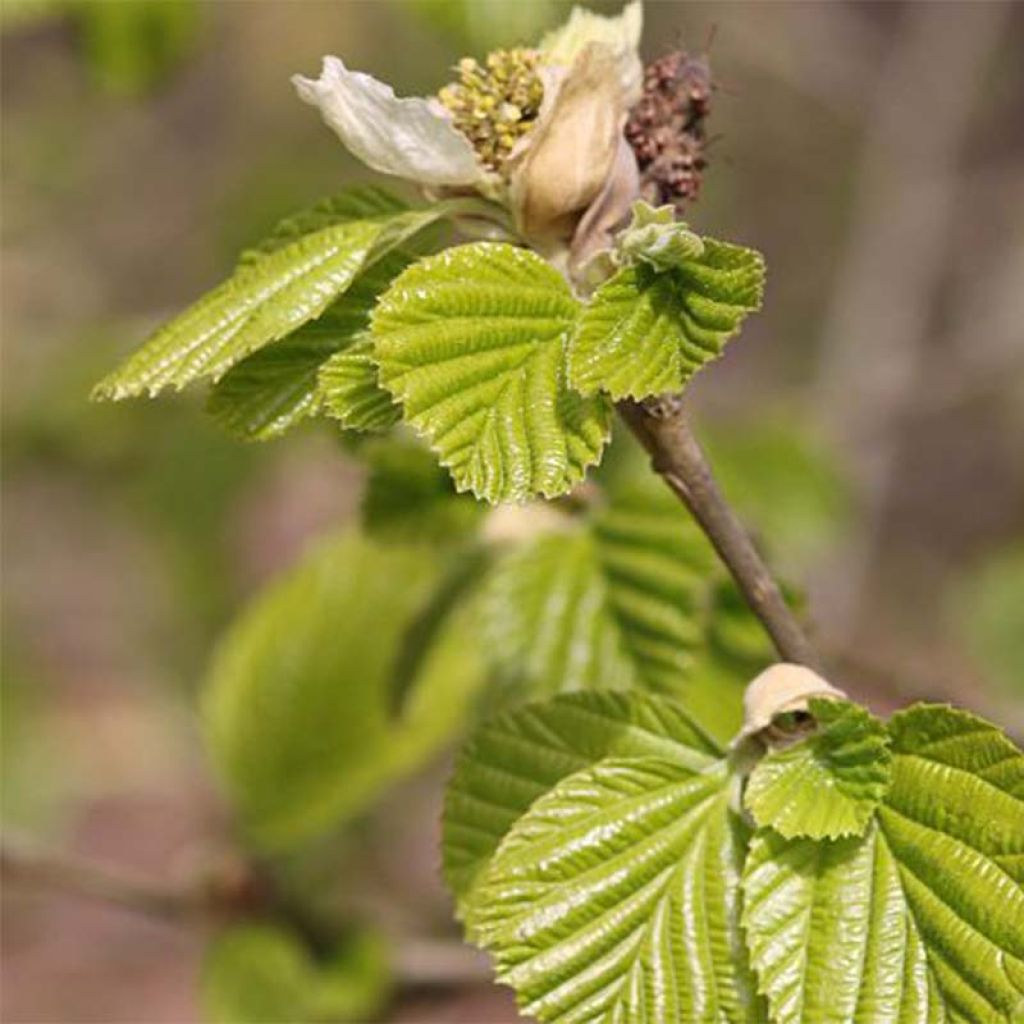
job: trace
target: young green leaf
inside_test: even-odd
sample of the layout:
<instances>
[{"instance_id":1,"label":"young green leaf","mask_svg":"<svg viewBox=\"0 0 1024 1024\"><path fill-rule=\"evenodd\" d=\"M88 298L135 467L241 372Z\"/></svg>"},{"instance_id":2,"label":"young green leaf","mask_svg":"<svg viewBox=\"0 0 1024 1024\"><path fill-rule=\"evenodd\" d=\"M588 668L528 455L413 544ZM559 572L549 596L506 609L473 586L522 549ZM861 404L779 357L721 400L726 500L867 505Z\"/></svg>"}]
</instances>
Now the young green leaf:
<instances>
[{"instance_id":1,"label":"young green leaf","mask_svg":"<svg viewBox=\"0 0 1024 1024\"><path fill-rule=\"evenodd\" d=\"M321 387L321 369L334 358L355 357L360 345L368 346L365 335L370 313L378 295L414 257L404 250L396 250L379 259L357 277L349 289L318 318L304 325L287 337L258 351L230 369L211 391L208 409L217 421L231 433L245 440L268 440L279 436L305 418L318 413L327 397ZM394 419L398 411L392 404L388 395L375 385L375 369L371 368L375 397L383 401Z\"/></svg>"},{"instance_id":2,"label":"young green leaf","mask_svg":"<svg viewBox=\"0 0 1024 1024\"><path fill-rule=\"evenodd\" d=\"M625 267L599 288L582 314L569 342L569 383L585 396L605 392L615 399L643 397L681 389L699 368L720 354L726 342L737 333L744 318L760 306L764 275L763 259L756 251L704 238L703 254L661 273L645 263Z\"/></svg>"},{"instance_id":3,"label":"young green leaf","mask_svg":"<svg viewBox=\"0 0 1024 1024\"><path fill-rule=\"evenodd\" d=\"M392 216L407 210L409 205L377 185L354 185L342 192L319 201L310 207L288 216L277 223L266 237L241 253L238 263L240 267L257 262L265 256L305 236L346 222Z\"/></svg>"},{"instance_id":4,"label":"young green leaf","mask_svg":"<svg viewBox=\"0 0 1024 1024\"><path fill-rule=\"evenodd\" d=\"M695 772L705 770L723 755L719 747L702 732L676 703L648 695L593 691L562 695L546 701L526 705L484 721L470 737L460 753L446 792L443 825L443 861L445 878L459 902L464 902L506 833L534 801L567 776L606 757L655 757L685 765Z\"/></svg>"},{"instance_id":5,"label":"young green leaf","mask_svg":"<svg viewBox=\"0 0 1024 1024\"><path fill-rule=\"evenodd\" d=\"M431 643L416 646L417 663L408 665L406 637L442 579L439 559L422 547L378 545L351 534L324 545L256 600L226 635L210 669L203 706L208 745L226 788L254 840L267 847L288 847L333 826L360 810L387 785L418 765L460 726L481 676L465 618L457 610L431 633ZM394 674L411 680L400 717L393 717Z\"/></svg>"},{"instance_id":6,"label":"young green leaf","mask_svg":"<svg viewBox=\"0 0 1024 1024\"><path fill-rule=\"evenodd\" d=\"M469 903L469 928L496 956L499 980L513 987L524 1012L541 1021L574 1024L586 1022L710 1020L749 1024L763 1019L751 986L739 928L739 880L745 844L742 822L730 808L730 774L723 761L698 773L682 762L650 758L609 758L566 778L533 804L503 841Z\"/></svg>"},{"instance_id":7,"label":"young green leaf","mask_svg":"<svg viewBox=\"0 0 1024 1024\"><path fill-rule=\"evenodd\" d=\"M1015 1024L1024 1007L1024 756L993 726L965 712L934 705L918 705L894 716L888 727L892 742L891 785L866 835L829 842L785 838L768 829L755 837L744 874L744 927L761 991L768 995L773 1021L784 1024L855 1020L867 1024L932 1024L936 1022Z\"/></svg>"},{"instance_id":8,"label":"young green leaf","mask_svg":"<svg viewBox=\"0 0 1024 1024\"><path fill-rule=\"evenodd\" d=\"M323 313L365 269L447 214L450 207L439 204L426 209L333 221L313 231L275 245L257 258L249 257L240 264L233 276L154 334L146 344L97 385L94 394L96 398L117 399L148 393L152 397L169 385L179 389L201 377L219 378L233 365L268 344L282 338Z\"/></svg>"},{"instance_id":9,"label":"young green leaf","mask_svg":"<svg viewBox=\"0 0 1024 1024\"><path fill-rule=\"evenodd\" d=\"M583 399L566 384L565 343L579 306L563 278L541 256L504 244L476 243L451 249L418 262L399 277L374 310L372 327L381 383L403 406L405 419L425 437L452 475L458 490L468 490L489 502L520 501L539 495L552 498L564 493L583 478L586 468L599 460L609 431L609 407L603 398Z\"/></svg>"},{"instance_id":10,"label":"young green leaf","mask_svg":"<svg viewBox=\"0 0 1024 1024\"><path fill-rule=\"evenodd\" d=\"M598 511L570 532L547 535L521 545L504 556L487 585L482 606L487 647L504 675L538 693L594 687L636 687L678 695L704 637L703 613L707 591L717 571L714 555L695 524L681 517L666 495L641 492L618 494L607 508Z\"/></svg>"},{"instance_id":11,"label":"young green leaf","mask_svg":"<svg viewBox=\"0 0 1024 1024\"><path fill-rule=\"evenodd\" d=\"M769 826L786 838L806 837L820 839L864 834L889 783L889 741L884 725L863 708L849 702L813 699L809 709L820 729L803 740L767 754L752 770L743 800L759 826Z\"/></svg>"},{"instance_id":12,"label":"young green leaf","mask_svg":"<svg viewBox=\"0 0 1024 1024\"><path fill-rule=\"evenodd\" d=\"M384 431L401 421L401 408L379 384L377 367L374 357L374 345L372 337L368 334L356 339L350 347L331 356L322 366L319 373L317 388L325 413L336 419L346 428L366 432Z\"/></svg>"}]
</instances>

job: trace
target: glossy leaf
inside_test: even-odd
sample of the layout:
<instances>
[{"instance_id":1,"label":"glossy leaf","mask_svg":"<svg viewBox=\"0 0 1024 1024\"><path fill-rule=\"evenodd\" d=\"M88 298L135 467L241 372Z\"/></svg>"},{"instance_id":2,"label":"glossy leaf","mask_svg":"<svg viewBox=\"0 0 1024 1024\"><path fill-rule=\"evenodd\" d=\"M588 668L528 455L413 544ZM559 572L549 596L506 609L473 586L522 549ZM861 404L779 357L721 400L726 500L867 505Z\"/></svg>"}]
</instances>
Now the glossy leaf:
<instances>
[{"instance_id":1,"label":"glossy leaf","mask_svg":"<svg viewBox=\"0 0 1024 1024\"><path fill-rule=\"evenodd\" d=\"M818 839L864 834L888 786L890 774L889 742L885 727L866 710L850 702L814 699L808 708L818 723L818 730L807 738L766 754L753 769L743 799L758 825L769 826L788 839L802 836Z\"/></svg>"},{"instance_id":2,"label":"glossy leaf","mask_svg":"<svg viewBox=\"0 0 1024 1024\"><path fill-rule=\"evenodd\" d=\"M465 899L506 833L531 804L565 777L606 757L655 757L685 765L696 773L714 764L722 752L675 702L647 695L596 691L558 696L547 701L528 704L482 722L461 750L446 792L443 826L443 855L445 879L460 902Z\"/></svg>"},{"instance_id":3,"label":"glossy leaf","mask_svg":"<svg viewBox=\"0 0 1024 1024\"><path fill-rule=\"evenodd\" d=\"M415 645L416 661L409 665L407 638L442 579L439 560L422 547L378 545L353 535L325 544L256 599L229 632L219 648L207 681L203 710L209 747L227 792L254 840L267 847L289 847L356 814L389 783L417 766L459 727L480 679L475 650L460 614L437 626L426 644ZM408 680L402 714L395 718L392 706L396 672Z\"/></svg>"},{"instance_id":4,"label":"glossy leaf","mask_svg":"<svg viewBox=\"0 0 1024 1024\"><path fill-rule=\"evenodd\" d=\"M937 1022L1014 1024L1024 1008L1024 757L998 729L967 713L940 706L918 705L894 716L889 727L892 743L892 783L866 836L827 842L785 838L768 829L754 839L744 875L744 925L760 987L769 999L773 1020L783 1024L857 1020L858 1024L930 1024Z\"/></svg>"},{"instance_id":5,"label":"glossy leaf","mask_svg":"<svg viewBox=\"0 0 1024 1024\"><path fill-rule=\"evenodd\" d=\"M318 382L318 390L326 413L339 421L343 426L354 430L370 432L384 431L401 421L401 408L379 384L377 367L374 357L374 344L370 335L359 338L345 350L330 357L321 367Z\"/></svg>"},{"instance_id":6,"label":"glossy leaf","mask_svg":"<svg viewBox=\"0 0 1024 1024\"><path fill-rule=\"evenodd\" d=\"M482 608L488 648L505 676L539 694L593 687L636 687L679 695L704 637L704 609L707 592L718 571L713 553L694 523L682 516L666 494L643 492L617 494L611 504L570 529L524 543L504 556L487 585Z\"/></svg>"},{"instance_id":7,"label":"glossy leaf","mask_svg":"<svg viewBox=\"0 0 1024 1024\"><path fill-rule=\"evenodd\" d=\"M568 491L600 457L609 431L609 408L603 399L583 399L566 385L565 344L579 305L562 277L538 255L508 245L477 243L454 248L420 261L399 277L374 310L373 331L381 384L404 406L404 417L429 442L461 491L468 490L488 501L521 501L534 496L554 497Z\"/></svg>"},{"instance_id":8,"label":"glossy leaf","mask_svg":"<svg viewBox=\"0 0 1024 1024\"><path fill-rule=\"evenodd\" d=\"M408 205L381 187L373 185L354 185L335 195L326 198L305 209L289 215L277 223L265 238L243 251L239 259L239 266L249 265L305 236L346 222L392 216L408 209Z\"/></svg>"},{"instance_id":9,"label":"glossy leaf","mask_svg":"<svg viewBox=\"0 0 1024 1024\"><path fill-rule=\"evenodd\" d=\"M710 1020L750 1024L760 1019L746 968L739 925L739 880L745 839L741 822L730 809L729 774L723 762L699 773L680 762L650 758L609 758L568 777L534 803L506 837L472 897L468 919L473 932L495 955L500 980L514 989L523 1012L543 1022L628 1022Z\"/></svg>"},{"instance_id":10,"label":"glossy leaf","mask_svg":"<svg viewBox=\"0 0 1024 1024\"><path fill-rule=\"evenodd\" d=\"M622 268L597 291L582 313L569 345L569 381L584 396L604 392L616 399L631 397L638 399L681 389L697 370L720 354L726 342L737 333L744 318L760 306L764 275L763 259L755 251L705 238L703 254L662 273L643 263Z\"/></svg>"},{"instance_id":11,"label":"glossy leaf","mask_svg":"<svg viewBox=\"0 0 1024 1024\"><path fill-rule=\"evenodd\" d=\"M321 411L326 397L321 386L321 369L334 358L359 358L358 351L366 351L368 344L364 334L376 297L414 257L410 253L400 250L388 254L359 275L349 289L318 318L306 324L285 338L251 355L228 371L211 391L209 411L226 430L245 440L269 440L279 436L304 419ZM371 368L374 392L397 417L398 410L391 405L390 397L375 386L375 370Z\"/></svg>"},{"instance_id":12,"label":"glossy leaf","mask_svg":"<svg viewBox=\"0 0 1024 1024\"><path fill-rule=\"evenodd\" d=\"M258 257L245 258L231 277L161 329L141 348L96 387L95 398L117 399L144 394L153 396L169 385L179 389L202 376L218 380L230 367L265 346L292 333L307 322L320 316L353 282L361 272L446 214L449 207L439 204L427 209L352 219L329 220L327 225L289 240L281 238Z\"/></svg>"}]
</instances>

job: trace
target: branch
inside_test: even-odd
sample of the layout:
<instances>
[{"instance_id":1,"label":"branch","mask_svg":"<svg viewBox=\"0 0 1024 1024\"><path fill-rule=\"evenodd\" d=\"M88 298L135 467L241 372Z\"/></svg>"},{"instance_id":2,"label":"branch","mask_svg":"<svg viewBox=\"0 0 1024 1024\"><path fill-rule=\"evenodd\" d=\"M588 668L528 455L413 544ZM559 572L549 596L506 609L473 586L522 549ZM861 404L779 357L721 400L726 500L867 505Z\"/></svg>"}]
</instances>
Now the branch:
<instances>
[{"instance_id":1,"label":"branch","mask_svg":"<svg viewBox=\"0 0 1024 1024\"><path fill-rule=\"evenodd\" d=\"M123 869L115 869L69 854L48 850L25 838L12 836L8 830L0 845L0 868L6 881L55 890L112 904L150 916L174 922L200 917L208 910L206 894L196 887L174 886L143 878Z\"/></svg>"},{"instance_id":2,"label":"branch","mask_svg":"<svg viewBox=\"0 0 1024 1024\"><path fill-rule=\"evenodd\" d=\"M799 623L786 603L778 586L739 520L719 489L702 450L688 425L680 396L665 396L641 403L627 401L618 404L619 413L652 457L652 467L689 510L705 533L732 575L749 606L765 627L782 659L816 668L817 658Z\"/></svg>"},{"instance_id":3,"label":"branch","mask_svg":"<svg viewBox=\"0 0 1024 1024\"><path fill-rule=\"evenodd\" d=\"M313 951L326 951L331 944L320 923L312 924L307 916L281 901L258 871L237 860L230 870L205 882L201 877L190 884L170 885L142 877L121 867L115 868L70 853L48 849L7 830L0 844L0 867L5 882L35 887L110 904L153 918L186 927L258 917L274 919L298 932ZM440 940L416 939L399 944L393 953L393 967L398 982L407 988L442 987L480 983L492 978L487 957L458 943Z\"/></svg>"}]
</instances>

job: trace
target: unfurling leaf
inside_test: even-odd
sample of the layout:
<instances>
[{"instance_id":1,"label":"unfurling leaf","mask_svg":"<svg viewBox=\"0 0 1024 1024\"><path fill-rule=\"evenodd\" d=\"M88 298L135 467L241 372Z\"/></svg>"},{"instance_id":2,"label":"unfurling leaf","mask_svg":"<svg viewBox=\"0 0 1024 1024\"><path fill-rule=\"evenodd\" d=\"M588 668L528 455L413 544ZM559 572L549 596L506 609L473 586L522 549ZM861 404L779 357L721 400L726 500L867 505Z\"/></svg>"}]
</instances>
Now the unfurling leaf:
<instances>
[{"instance_id":1,"label":"unfurling leaf","mask_svg":"<svg viewBox=\"0 0 1024 1024\"><path fill-rule=\"evenodd\" d=\"M566 383L565 342L576 315L578 303L559 273L536 254L504 244L476 243L451 249L423 260L406 270L383 296L373 314L373 333L381 383L403 406L405 419L428 441L450 472L459 491L468 490L488 501L522 501L534 496L554 497L568 491L600 457L609 431L609 407L603 398L581 399Z\"/></svg>"},{"instance_id":2,"label":"unfurling leaf","mask_svg":"<svg viewBox=\"0 0 1024 1024\"><path fill-rule=\"evenodd\" d=\"M867 1024L932 1024L936 1022L1015 1024L1024 1009L1024 757L996 728L969 714L942 706L918 705L895 715L889 724L892 747L891 785L864 837L825 842L786 838L766 829L754 839L744 875L744 927L761 991L769 998L773 1022L792 1024L855 1020Z\"/></svg>"},{"instance_id":3,"label":"unfurling leaf","mask_svg":"<svg viewBox=\"0 0 1024 1024\"><path fill-rule=\"evenodd\" d=\"M863 834L888 786L890 754L886 728L866 710L849 702L816 698L811 700L809 711L818 724L819 732L768 754L754 767L745 792L745 803L759 826L769 826L786 838L806 837L817 839Z\"/></svg>"},{"instance_id":4,"label":"unfurling leaf","mask_svg":"<svg viewBox=\"0 0 1024 1024\"><path fill-rule=\"evenodd\" d=\"M569 344L569 383L584 395L605 392L615 399L630 397L637 399L681 389L700 368L720 354L726 342L737 332L744 318L760 306L764 275L764 262L756 251L704 238L702 254L662 272L645 263L626 266L599 288L582 314Z\"/></svg>"}]
</instances>

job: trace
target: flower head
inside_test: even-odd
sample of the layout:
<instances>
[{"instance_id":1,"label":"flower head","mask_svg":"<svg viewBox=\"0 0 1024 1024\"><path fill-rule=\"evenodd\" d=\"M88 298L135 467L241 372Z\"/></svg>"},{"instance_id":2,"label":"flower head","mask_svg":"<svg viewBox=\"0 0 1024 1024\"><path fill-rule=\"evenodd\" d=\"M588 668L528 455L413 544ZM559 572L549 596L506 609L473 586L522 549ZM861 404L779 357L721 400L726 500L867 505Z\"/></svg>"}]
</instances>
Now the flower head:
<instances>
[{"instance_id":1,"label":"flower head","mask_svg":"<svg viewBox=\"0 0 1024 1024\"><path fill-rule=\"evenodd\" d=\"M326 57L319 79L292 78L301 99L318 107L324 119L351 152L373 169L410 180L436 194L475 191L508 207L520 237L563 264L588 250L627 214L638 188L636 160L623 135L630 106L640 98L644 75L638 52L642 20L641 2L634 0L616 17L603 17L575 7L566 25L548 34L536 48L496 50L481 62L467 57L458 63L456 80L443 87L436 98L398 98L389 86L363 73L349 70L338 57Z\"/></svg>"}]
</instances>

